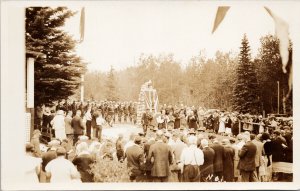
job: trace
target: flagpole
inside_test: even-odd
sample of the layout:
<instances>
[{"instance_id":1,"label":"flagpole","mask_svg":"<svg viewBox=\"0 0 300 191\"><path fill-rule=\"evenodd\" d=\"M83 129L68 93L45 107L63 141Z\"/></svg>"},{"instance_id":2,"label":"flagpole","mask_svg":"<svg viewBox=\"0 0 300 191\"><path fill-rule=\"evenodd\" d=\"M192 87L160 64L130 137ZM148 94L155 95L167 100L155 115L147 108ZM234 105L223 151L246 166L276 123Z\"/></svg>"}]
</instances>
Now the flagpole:
<instances>
[{"instance_id":1,"label":"flagpole","mask_svg":"<svg viewBox=\"0 0 300 191\"><path fill-rule=\"evenodd\" d=\"M278 115L280 111L280 92L279 87L280 89L279 85L280 87L279 82L280 81L277 81L278 89L278 93L277 98L278 96L277 103L277 111Z\"/></svg>"},{"instance_id":2,"label":"flagpole","mask_svg":"<svg viewBox=\"0 0 300 191\"><path fill-rule=\"evenodd\" d=\"M84 76L82 73L81 78L81 99L80 99L82 103L84 100L84 83L83 85L84 81Z\"/></svg>"}]
</instances>

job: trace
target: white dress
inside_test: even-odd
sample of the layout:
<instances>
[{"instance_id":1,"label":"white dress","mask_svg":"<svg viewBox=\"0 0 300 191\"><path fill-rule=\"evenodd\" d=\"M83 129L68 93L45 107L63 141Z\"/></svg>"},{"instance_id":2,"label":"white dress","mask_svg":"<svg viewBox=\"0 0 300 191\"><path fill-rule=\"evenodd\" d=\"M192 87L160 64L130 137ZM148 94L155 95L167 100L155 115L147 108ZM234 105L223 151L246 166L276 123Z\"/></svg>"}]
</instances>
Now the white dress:
<instances>
[{"instance_id":1,"label":"white dress","mask_svg":"<svg viewBox=\"0 0 300 191\"><path fill-rule=\"evenodd\" d=\"M220 120L218 133L224 133L225 131L225 124L226 118L225 117L221 117Z\"/></svg>"},{"instance_id":2,"label":"white dress","mask_svg":"<svg viewBox=\"0 0 300 191\"><path fill-rule=\"evenodd\" d=\"M56 115L51 122L52 126L52 127L55 131L55 137L62 141L64 139L66 139L65 125L65 121L64 118L66 118L62 115Z\"/></svg>"}]
</instances>

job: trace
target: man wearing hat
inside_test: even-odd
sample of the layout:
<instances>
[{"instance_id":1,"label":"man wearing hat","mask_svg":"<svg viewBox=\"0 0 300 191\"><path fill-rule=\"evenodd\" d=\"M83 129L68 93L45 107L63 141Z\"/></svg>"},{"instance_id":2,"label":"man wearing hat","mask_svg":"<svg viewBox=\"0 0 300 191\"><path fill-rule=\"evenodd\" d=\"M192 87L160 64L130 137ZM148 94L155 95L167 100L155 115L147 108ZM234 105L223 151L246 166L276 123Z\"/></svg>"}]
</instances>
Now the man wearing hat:
<instances>
[{"instance_id":1,"label":"man wearing hat","mask_svg":"<svg viewBox=\"0 0 300 191\"><path fill-rule=\"evenodd\" d=\"M259 181L257 179L255 163L255 156L257 151L257 147L256 146L250 139L250 134L248 133L244 133L245 143L244 145L239 152L239 154L238 154L240 159L238 164L238 168L240 171L241 177L241 181L244 182L255 182Z\"/></svg>"},{"instance_id":2,"label":"man wearing hat","mask_svg":"<svg viewBox=\"0 0 300 191\"><path fill-rule=\"evenodd\" d=\"M214 176L219 178L219 180L223 178L223 162L224 148L219 142L217 138L214 138L211 147L214 151L215 152L214 163Z\"/></svg>"},{"instance_id":3,"label":"man wearing hat","mask_svg":"<svg viewBox=\"0 0 300 191\"><path fill-rule=\"evenodd\" d=\"M58 147L56 151L57 157L58 158L54 159L47 164L45 168L47 178L51 179L50 180L50 183L69 183L74 179L80 179L80 175L76 168L72 162L66 159L65 160L66 150L62 147Z\"/></svg>"},{"instance_id":4,"label":"man wearing hat","mask_svg":"<svg viewBox=\"0 0 300 191\"><path fill-rule=\"evenodd\" d=\"M132 182L137 181L135 182L139 182L143 180L143 174L145 166L144 165L145 158L144 155L144 151L141 145L142 143L142 137L138 136L136 136L134 140L134 144L132 146L128 147L125 154L126 154L127 160L127 164L128 170L129 168L131 172L130 175L130 179Z\"/></svg>"},{"instance_id":5,"label":"man wearing hat","mask_svg":"<svg viewBox=\"0 0 300 191\"><path fill-rule=\"evenodd\" d=\"M223 165L223 169L224 181L228 182L232 182L234 179L234 161L235 151L233 147L231 145L229 139L224 139L222 140L222 144L224 147L224 152Z\"/></svg>"},{"instance_id":6,"label":"man wearing hat","mask_svg":"<svg viewBox=\"0 0 300 191\"><path fill-rule=\"evenodd\" d=\"M168 178L170 174L170 165L173 161L172 160L173 158L172 154L171 149L167 144L163 142L163 132L160 130L158 130L156 140L157 138L157 142L153 144L150 148L149 153L147 160L152 162L153 166L152 171L151 169L151 174L154 180L152 181L157 182L167 182Z\"/></svg>"},{"instance_id":7,"label":"man wearing hat","mask_svg":"<svg viewBox=\"0 0 300 191\"><path fill-rule=\"evenodd\" d=\"M196 134L195 129L193 128L191 128L188 133L189 136L195 136Z\"/></svg>"},{"instance_id":8,"label":"man wearing hat","mask_svg":"<svg viewBox=\"0 0 300 191\"><path fill-rule=\"evenodd\" d=\"M202 151L204 156L204 162L200 167L201 171L201 175L200 180L202 182L210 182L214 171L214 163L215 151L211 148L208 145L208 140L206 139L202 139L201 142Z\"/></svg>"}]
</instances>

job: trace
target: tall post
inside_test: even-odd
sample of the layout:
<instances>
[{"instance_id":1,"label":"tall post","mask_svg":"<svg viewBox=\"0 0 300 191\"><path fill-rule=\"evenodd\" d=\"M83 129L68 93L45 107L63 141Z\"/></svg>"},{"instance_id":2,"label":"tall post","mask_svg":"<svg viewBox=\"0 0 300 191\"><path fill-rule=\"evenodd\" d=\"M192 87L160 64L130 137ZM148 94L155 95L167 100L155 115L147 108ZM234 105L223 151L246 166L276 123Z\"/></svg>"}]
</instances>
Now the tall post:
<instances>
[{"instance_id":1,"label":"tall post","mask_svg":"<svg viewBox=\"0 0 300 191\"><path fill-rule=\"evenodd\" d=\"M26 87L27 89L26 94L27 92L26 98L27 106L26 104L27 110L26 119L27 123L26 136L26 141L30 141L31 137L32 137L32 133L34 129L34 63L35 59L31 57L28 57L27 60L27 82Z\"/></svg>"},{"instance_id":2,"label":"tall post","mask_svg":"<svg viewBox=\"0 0 300 191\"><path fill-rule=\"evenodd\" d=\"M84 100L84 83L83 85L84 81L84 76L82 73L81 78L81 95L80 93L81 97L80 101L81 100L82 103Z\"/></svg>"},{"instance_id":3,"label":"tall post","mask_svg":"<svg viewBox=\"0 0 300 191\"><path fill-rule=\"evenodd\" d=\"M283 101L282 99L283 103L282 101L283 107L283 114L286 114L286 99L284 91L284 88L283 90L283 95L282 93L283 97Z\"/></svg>"},{"instance_id":4,"label":"tall post","mask_svg":"<svg viewBox=\"0 0 300 191\"><path fill-rule=\"evenodd\" d=\"M277 112L279 115L280 111L280 92L279 87L280 89L279 85L279 81L277 81L278 89L278 93L277 98L278 96L277 103Z\"/></svg>"}]
</instances>

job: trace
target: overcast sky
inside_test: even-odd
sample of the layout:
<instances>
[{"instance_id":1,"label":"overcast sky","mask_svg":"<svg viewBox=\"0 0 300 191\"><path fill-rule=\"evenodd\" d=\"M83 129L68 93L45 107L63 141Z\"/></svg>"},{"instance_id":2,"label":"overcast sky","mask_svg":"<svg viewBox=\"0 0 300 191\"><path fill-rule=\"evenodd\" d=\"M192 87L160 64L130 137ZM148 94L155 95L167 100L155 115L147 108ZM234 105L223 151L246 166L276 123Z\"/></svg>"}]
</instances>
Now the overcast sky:
<instances>
[{"instance_id":1,"label":"overcast sky","mask_svg":"<svg viewBox=\"0 0 300 191\"><path fill-rule=\"evenodd\" d=\"M263 4L254 3L242 4L238 2L232 4L225 18L215 33L211 33L218 4L199 1L190 1L186 2L180 1L146 1L142 2L132 1L127 1L123 2L119 1L99 1L85 5L86 20L84 41L77 47L77 53L90 63L88 66L89 70L95 70L108 71L111 65L117 70L122 69L135 64L141 54L151 54L155 55L172 53L177 61L181 62L183 66L187 64L190 58L199 54L199 51L204 49L208 58L213 57L217 50L238 52L243 34L247 33L250 45L252 49L252 56L255 56L260 45L259 40L261 36L268 34L274 34L274 24L272 19L264 9ZM287 21L294 19L295 9L291 3L276 2L271 4L267 4L272 11ZM75 11L79 11L77 15L68 20L64 29L70 33L77 39L79 39L79 28L80 12L81 6L69 6L69 8Z\"/></svg>"}]
</instances>

